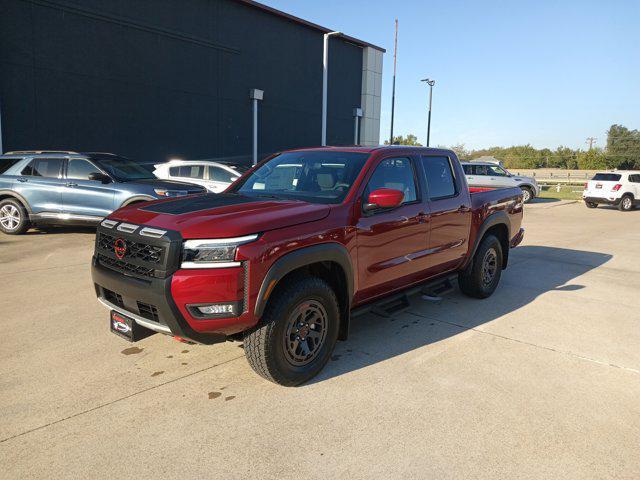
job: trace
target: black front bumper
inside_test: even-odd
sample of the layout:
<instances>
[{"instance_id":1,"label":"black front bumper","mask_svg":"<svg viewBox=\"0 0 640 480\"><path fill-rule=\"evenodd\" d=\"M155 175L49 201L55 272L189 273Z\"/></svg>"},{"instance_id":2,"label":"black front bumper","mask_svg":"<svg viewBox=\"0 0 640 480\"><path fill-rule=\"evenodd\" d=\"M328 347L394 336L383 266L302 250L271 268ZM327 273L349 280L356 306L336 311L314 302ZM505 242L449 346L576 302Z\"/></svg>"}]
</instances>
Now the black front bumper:
<instances>
[{"instance_id":1,"label":"black front bumper","mask_svg":"<svg viewBox=\"0 0 640 480\"><path fill-rule=\"evenodd\" d=\"M583 200L588 203L602 204L609 205L617 206L620 203L621 199L612 200L614 201L601 197L583 197Z\"/></svg>"},{"instance_id":2,"label":"black front bumper","mask_svg":"<svg viewBox=\"0 0 640 480\"><path fill-rule=\"evenodd\" d=\"M122 314L134 317L142 317L136 322L147 328L198 343L212 344L226 341L226 335L201 333L192 329L177 307L171 296L171 284L172 276L165 278L154 278L142 279L129 276L102 266L94 255L92 262L92 277L98 298L114 306L114 309Z\"/></svg>"}]
</instances>

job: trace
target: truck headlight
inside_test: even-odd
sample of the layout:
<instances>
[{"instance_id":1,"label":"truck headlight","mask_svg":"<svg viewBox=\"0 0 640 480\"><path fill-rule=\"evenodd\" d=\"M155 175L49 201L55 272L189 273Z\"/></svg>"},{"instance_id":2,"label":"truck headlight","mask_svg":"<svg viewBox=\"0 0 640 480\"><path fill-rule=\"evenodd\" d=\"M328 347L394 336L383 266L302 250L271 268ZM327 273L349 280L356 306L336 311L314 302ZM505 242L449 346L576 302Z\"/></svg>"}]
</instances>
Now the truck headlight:
<instances>
[{"instance_id":1,"label":"truck headlight","mask_svg":"<svg viewBox=\"0 0 640 480\"><path fill-rule=\"evenodd\" d=\"M245 244L256 240L259 236L256 234L246 236L233 238L221 239L188 240L183 243L182 263L180 267L184 269L205 268L223 268L239 266L242 264L235 261L236 248L240 245Z\"/></svg>"},{"instance_id":2,"label":"truck headlight","mask_svg":"<svg viewBox=\"0 0 640 480\"><path fill-rule=\"evenodd\" d=\"M158 196L163 197L179 197L188 195L188 191L184 190L176 190L158 189L154 189L154 191Z\"/></svg>"}]
</instances>

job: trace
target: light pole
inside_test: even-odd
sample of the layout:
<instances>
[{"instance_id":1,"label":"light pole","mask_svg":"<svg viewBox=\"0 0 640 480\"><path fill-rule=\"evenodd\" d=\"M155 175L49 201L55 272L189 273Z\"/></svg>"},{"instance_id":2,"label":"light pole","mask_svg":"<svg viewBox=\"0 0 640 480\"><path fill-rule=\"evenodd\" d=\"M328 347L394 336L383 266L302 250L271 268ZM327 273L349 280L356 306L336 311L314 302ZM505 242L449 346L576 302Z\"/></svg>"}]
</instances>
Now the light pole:
<instances>
[{"instance_id":1,"label":"light pole","mask_svg":"<svg viewBox=\"0 0 640 480\"><path fill-rule=\"evenodd\" d=\"M327 89L328 77L329 37L335 35L340 35L342 32L334 31L323 34L323 72L322 95L322 133L321 146L326 146L327 122Z\"/></svg>"},{"instance_id":2,"label":"light pole","mask_svg":"<svg viewBox=\"0 0 640 480\"><path fill-rule=\"evenodd\" d=\"M429 94L428 117L427 142L425 146L429 147L430 141L431 113L432 109L432 91L433 87L435 84L435 80L429 79L427 78L420 81L425 82L430 86Z\"/></svg>"},{"instance_id":3,"label":"light pole","mask_svg":"<svg viewBox=\"0 0 640 480\"><path fill-rule=\"evenodd\" d=\"M263 100L264 91L257 89L250 89L250 98L253 104L253 131L252 154L252 161L253 165L256 165L258 161L258 102Z\"/></svg>"}]
</instances>

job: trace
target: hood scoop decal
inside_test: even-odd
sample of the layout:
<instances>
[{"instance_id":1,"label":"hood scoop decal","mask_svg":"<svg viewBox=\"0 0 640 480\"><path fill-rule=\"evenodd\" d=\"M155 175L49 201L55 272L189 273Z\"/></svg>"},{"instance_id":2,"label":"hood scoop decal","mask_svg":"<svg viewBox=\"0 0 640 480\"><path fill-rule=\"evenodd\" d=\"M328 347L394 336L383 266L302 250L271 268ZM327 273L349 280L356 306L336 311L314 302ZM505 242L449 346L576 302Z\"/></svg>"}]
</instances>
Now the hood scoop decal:
<instances>
[{"instance_id":1,"label":"hood scoop decal","mask_svg":"<svg viewBox=\"0 0 640 480\"><path fill-rule=\"evenodd\" d=\"M200 195L188 198L181 198L141 207L140 210L163 214L174 215L186 214L221 207L255 202L260 200L236 194L208 194L206 195Z\"/></svg>"}]
</instances>

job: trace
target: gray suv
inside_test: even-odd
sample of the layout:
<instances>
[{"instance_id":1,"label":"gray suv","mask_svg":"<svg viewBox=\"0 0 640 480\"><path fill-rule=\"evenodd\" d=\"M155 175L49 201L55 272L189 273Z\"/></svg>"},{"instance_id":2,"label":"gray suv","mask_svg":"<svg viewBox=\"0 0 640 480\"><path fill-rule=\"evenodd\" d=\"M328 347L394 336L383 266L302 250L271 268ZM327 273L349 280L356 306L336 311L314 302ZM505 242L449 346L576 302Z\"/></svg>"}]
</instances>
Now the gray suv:
<instances>
[{"instance_id":1,"label":"gray suv","mask_svg":"<svg viewBox=\"0 0 640 480\"><path fill-rule=\"evenodd\" d=\"M32 225L81 223L95 224L113 211L123 206L139 202L206 192L204 187L186 183L156 179L152 172L142 165L124 157L106 153L84 153L53 151L19 151L0 155L0 231L9 234L22 234Z\"/></svg>"}]
</instances>

